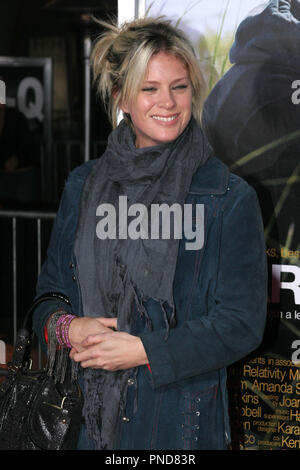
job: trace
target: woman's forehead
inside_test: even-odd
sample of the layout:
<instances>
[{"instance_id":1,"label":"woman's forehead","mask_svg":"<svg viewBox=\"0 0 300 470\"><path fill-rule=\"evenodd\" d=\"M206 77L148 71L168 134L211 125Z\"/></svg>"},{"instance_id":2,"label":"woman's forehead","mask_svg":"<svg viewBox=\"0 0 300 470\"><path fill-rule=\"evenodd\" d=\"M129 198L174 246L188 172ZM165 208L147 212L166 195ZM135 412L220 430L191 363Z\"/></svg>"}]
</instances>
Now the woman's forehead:
<instances>
[{"instance_id":1,"label":"woman's forehead","mask_svg":"<svg viewBox=\"0 0 300 470\"><path fill-rule=\"evenodd\" d=\"M189 73L186 65L183 60L174 54L166 51L162 51L153 55L150 59L147 66L144 79L146 81L160 81L165 77L174 77L174 79L187 78L189 77Z\"/></svg>"}]
</instances>

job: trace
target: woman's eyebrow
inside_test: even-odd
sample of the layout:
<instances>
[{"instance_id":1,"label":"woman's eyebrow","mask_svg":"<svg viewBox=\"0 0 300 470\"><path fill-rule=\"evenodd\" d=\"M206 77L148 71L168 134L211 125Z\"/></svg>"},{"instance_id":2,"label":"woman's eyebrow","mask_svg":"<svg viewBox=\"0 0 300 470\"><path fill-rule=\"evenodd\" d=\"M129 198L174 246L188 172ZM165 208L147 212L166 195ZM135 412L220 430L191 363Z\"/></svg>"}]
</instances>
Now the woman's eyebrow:
<instances>
[{"instance_id":1,"label":"woman's eyebrow","mask_svg":"<svg viewBox=\"0 0 300 470\"><path fill-rule=\"evenodd\" d=\"M145 80L143 83L143 85L148 84L157 84L161 83L159 81L151 80ZM185 79L189 79L188 75L183 77L177 78L171 81L173 82L170 83L176 83L174 82L180 81Z\"/></svg>"}]
</instances>

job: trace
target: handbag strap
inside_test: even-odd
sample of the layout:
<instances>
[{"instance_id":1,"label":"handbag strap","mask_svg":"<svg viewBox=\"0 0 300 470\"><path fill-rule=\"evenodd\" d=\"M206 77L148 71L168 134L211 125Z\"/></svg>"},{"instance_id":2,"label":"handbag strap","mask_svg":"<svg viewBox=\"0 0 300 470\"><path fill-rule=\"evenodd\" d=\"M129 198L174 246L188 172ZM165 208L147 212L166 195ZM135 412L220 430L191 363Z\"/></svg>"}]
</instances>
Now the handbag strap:
<instances>
[{"instance_id":1,"label":"handbag strap","mask_svg":"<svg viewBox=\"0 0 300 470\"><path fill-rule=\"evenodd\" d=\"M44 301L56 299L64 302L69 305L71 305L69 298L63 294L58 292L48 292L44 294L43 294L34 300L32 304L28 310L25 316L23 323L23 329L27 329L31 330L31 323L29 323L32 319L32 314L37 307L39 305Z\"/></svg>"}]
</instances>

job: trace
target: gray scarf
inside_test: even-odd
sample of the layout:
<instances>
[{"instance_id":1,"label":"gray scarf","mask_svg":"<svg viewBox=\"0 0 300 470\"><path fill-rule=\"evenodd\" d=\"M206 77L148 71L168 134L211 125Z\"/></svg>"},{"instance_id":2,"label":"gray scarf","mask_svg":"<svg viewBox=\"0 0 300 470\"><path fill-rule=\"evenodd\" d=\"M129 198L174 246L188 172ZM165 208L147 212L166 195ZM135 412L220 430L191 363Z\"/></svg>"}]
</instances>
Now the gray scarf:
<instances>
[{"instance_id":1,"label":"gray scarf","mask_svg":"<svg viewBox=\"0 0 300 470\"><path fill-rule=\"evenodd\" d=\"M124 121L109 136L107 149L86 180L82 194L79 220L75 243L75 253L81 290L84 316L118 317L118 330L130 333L132 312L137 312L143 316L151 332L151 323L144 304L150 298L160 302L167 327L165 331L175 326L175 310L172 289L179 243L179 239L118 239L119 224L118 219L119 196L128 196L128 207L135 203L141 203L148 208L153 204L184 204L194 171L208 159L210 151L203 134L193 117L184 131L177 139L169 143L139 149L135 147L133 133ZM128 378L137 374L137 368L114 372L91 369L84 369L85 397L84 414L89 438L95 443L95 449L112 449L116 424L125 404L126 389ZM100 240L96 233L96 227L100 217L96 215L96 208L102 203L110 203L116 210L117 238ZM166 303L171 309L172 315L168 319Z\"/></svg>"}]
</instances>

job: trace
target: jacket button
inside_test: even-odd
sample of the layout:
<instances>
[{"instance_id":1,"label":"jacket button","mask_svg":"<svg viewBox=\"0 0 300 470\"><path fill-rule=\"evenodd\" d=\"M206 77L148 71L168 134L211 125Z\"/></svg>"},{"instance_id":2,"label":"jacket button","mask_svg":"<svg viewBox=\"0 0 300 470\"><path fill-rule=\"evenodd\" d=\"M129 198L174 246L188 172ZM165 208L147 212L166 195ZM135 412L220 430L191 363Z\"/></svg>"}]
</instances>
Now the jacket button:
<instances>
[{"instance_id":1,"label":"jacket button","mask_svg":"<svg viewBox=\"0 0 300 470\"><path fill-rule=\"evenodd\" d=\"M74 268L74 263L71 262L69 266L71 269Z\"/></svg>"},{"instance_id":2,"label":"jacket button","mask_svg":"<svg viewBox=\"0 0 300 470\"><path fill-rule=\"evenodd\" d=\"M200 411L196 411L196 415L199 416L200 416L201 412L200 414Z\"/></svg>"},{"instance_id":3,"label":"jacket button","mask_svg":"<svg viewBox=\"0 0 300 470\"><path fill-rule=\"evenodd\" d=\"M73 282L74 281L76 281L76 276L74 274L72 277Z\"/></svg>"},{"instance_id":4,"label":"jacket button","mask_svg":"<svg viewBox=\"0 0 300 470\"><path fill-rule=\"evenodd\" d=\"M129 422L130 420L128 417L124 416L123 419L124 422Z\"/></svg>"},{"instance_id":5,"label":"jacket button","mask_svg":"<svg viewBox=\"0 0 300 470\"><path fill-rule=\"evenodd\" d=\"M133 385L134 384L134 380L131 378L129 378L128 381L128 385Z\"/></svg>"}]
</instances>

